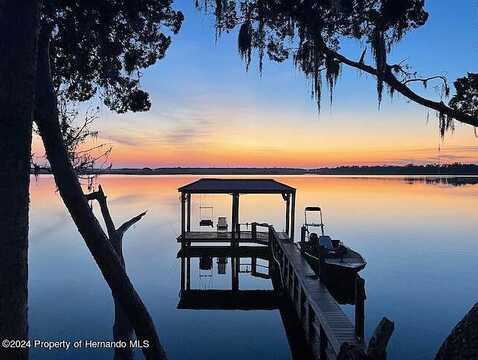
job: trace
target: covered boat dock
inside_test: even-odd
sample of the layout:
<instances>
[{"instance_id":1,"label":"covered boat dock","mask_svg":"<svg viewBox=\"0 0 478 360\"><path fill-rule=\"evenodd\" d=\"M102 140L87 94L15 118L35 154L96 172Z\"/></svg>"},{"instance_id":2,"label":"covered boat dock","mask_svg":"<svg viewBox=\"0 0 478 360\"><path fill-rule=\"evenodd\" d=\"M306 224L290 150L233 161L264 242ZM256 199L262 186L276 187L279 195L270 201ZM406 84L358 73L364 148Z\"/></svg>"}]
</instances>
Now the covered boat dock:
<instances>
[{"instance_id":1,"label":"covered boat dock","mask_svg":"<svg viewBox=\"0 0 478 360\"><path fill-rule=\"evenodd\" d=\"M234 246L240 243L253 243L267 245L269 240L268 232L257 231L257 227L269 227L265 224L251 223L251 231L241 231L241 225L239 221L239 204L241 195L250 194L276 194L281 195L285 203L285 233L290 239L294 239L296 189L272 179L226 179L204 178L179 188L181 204L181 234L177 239L184 245L189 245L196 242L201 243L229 242ZM228 224L221 229L219 227L215 230L207 231L191 231L191 206L193 194L223 194L232 196L231 223L230 229Z\"/></svg>"},{"instance_id":2,"label":"covered boat dock","mask_svg":"<svg viewBox=\"0 0 478 360\"><path fill-rule=\"evenodd\" d=\"M263 257L269 259L268 270L274 267L277 271L269 271L264 277L276 279L274 288L278 287L289 299L293 310L303 331L303 338L310 347L314 358L321 359L333 359L340 358L350 345L359 353L364 353L364 306L365 294L363 281L357 281L355 285L355 325L346 315L320 278L313 270L294 242L294 234L296 189L271 179L221 179L205 178L179 188L181 203L181 234L178 239L182 246L178 254L181 259L181 298L178 308L198 309L207 308L248 309L277 308L273 293L261 291L244 291L239 289L239 276L242 257L251 257L251 276L254 262L256 267L254 272L257 277L257 258ZM242 194L280 194L285 202L285 232L277 232L271 224L252 222L252 231L241 231L239 219L239 199ZM191 231L191 198L192 194L226 194L232 196L231 227L225 226L224 216L215 231L203 232ZM204 291L191 289L190 282L191 257L209 257L213 256L231 257L231 290L223 291ZM256 243L264 246L239 246L240 243ZM219 245L223 242L230 242L230 246ZM386 324L388 320L382 320L381 324ZM193 247L193 243L203 243ZM259 233L258 228L264 230ZM213 245L204 243L218 243Z\"/></svg>"}]
</instances>

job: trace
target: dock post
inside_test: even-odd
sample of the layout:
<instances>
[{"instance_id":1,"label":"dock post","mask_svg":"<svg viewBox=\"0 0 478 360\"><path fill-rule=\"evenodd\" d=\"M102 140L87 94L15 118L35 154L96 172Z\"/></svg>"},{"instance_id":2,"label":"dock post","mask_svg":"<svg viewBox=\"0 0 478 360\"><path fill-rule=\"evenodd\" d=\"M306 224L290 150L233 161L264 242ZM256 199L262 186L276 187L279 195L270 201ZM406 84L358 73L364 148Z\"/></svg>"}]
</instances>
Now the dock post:
<instances>
[{"instance_id":1,"label":"dock post","mask_svg":"<svg viewBox=\"0 0 478 360\"><path fill-rule=\"evenodd\" d=\"M239 241L241 237L240 220L239 211L240 207L240 203L239 198L240 200L239 194L237 194L236 207L236 225L237 241L237 245L239 245Z\"/></svg>"},{"instance_id":2,"label":"dock post","mask_svg":"<svg viewBox=\"0 0 478 360\"><path fill-rule=\"evenodd\" d=\"M325 264L325 258L324 253L326 252L323 246L319 246L319 277L324 281L325 281L327 274L326 275Z\"/></svg>"},{"instance_id":3,"label":"dock post","mask_svg":"<svg viewBox=\"0 0 478 360\"><path fill-rule=\"evenodd\" d=\"M301 229L301 245L305 245L306 239L306 234L307 230L306 226L302 226ZM300 250L303 255L305 247L305 246L300 246Z\"/></svg>"},{"instance_id":4,"label":"dock post","mask_svg":"<svg viewBox=\"0 0 478 360\"><path fill-rule=\"evenodd\" d=\"M319 329L320 330L319 337L319 341L320 347L319 345L319 350L320 356L319 354L319 359L327 359L327 343L328 343L326 335L324 330L321 325Z\"/></svg>"},{"instance_id":5,"label":"dock post","mask_svg":"<svg viewBox=\"0 0 478 360\"><path fill-rule=\"evenodd\" d=\"M186 290L190 290L191 286L190 285L190 274L191 266L190 259L191 258L187 257L186 268Z\"/></svg>"},{"instance_id":6,"label":"dock post","mask_svg":"<svg viewBox=\"0 0 478 360\"><path fill-rule=\"evenodd\" d=\"M309 337L309 341L311 342L315 335L315 329L314 325L315 319L315 314L313 309L309 304L308 307L308 324L307 328L308 328L307 332Z\"/></svg>"},{"instance_id":7,"label":"dock post","mask_svg":"<svg viewBox=\"0 0 478 360\"><path fill-rule=\"evenodd\" d=\"M295 190L292 194L291 214L291 220L290 239L293 243L294 239L295 219L295 207L296 197Z\"/></svg>"},{"instance_id":8,"label":"dock post","mask_svg":"<svg viewBox=\"0 0 478 360\"><path fill-rule=\"evenodd\" d=\"M356 336L362 340L364 339L364 331L365 309L365 301L366 297L365 290L365 280L358 275L357 274L355 281L355 332Z\"/></svg>"},{"instance_id":9,"label":"dock post","mask_svg":"<svg viewBox=\"0 0 478 360\"><path fill-rule=\"evenodd\" d=\"M185 289L185 261L184 257L181 257L181 291L184 291Z\"/></svg>"},{"instance_id":10,"label":"dock post","mask_svg":"<svg viewBox=\"0 0 478 360\"><path fill-rule=\"evenodd\" d=\"M238 230L240 231L239 224L239 194L237 193L233 193L232 196L232 218L231 239L231 246L237 246L239 241L239 237Z\"/></svg>"},{"instance_id":11,"label":"dock post","mask_svg":"<svg viewBox=\"0 0 478 360\"><path fill-rule=\"evenodd\" d=\"M186 224L187 232L190 232L191 230L191 194L187 194L186 196L187 214L187 220Z\"/></svg>"},{"instance_id":12,"label":"dock post","mask_svg":"<svg viewBox=\"0 0 478 360\"><path fill-rule=\"evenodd\" d=\"M185 193L181 193L180 199L181 203L181 243L182 247L184 247L186 243L186 239L185 235L186 231L185 220L185 209L186 195Z\"/></svg>"},{"instance_id":13,"label":"dock post","mask_svg":"<svg viewBox=\"0 0 478 360\"><path fill-rule=\"evenodd\" d=\"M290 235L290 198L290 194L286 194L286 225L285 232L286 232L289 237Z\"/></svg>"},{"instance_id":14,"label":"dock post","mask_svg":"<svg viewBox=\"0 0 478 360\"><path fill-rule=\"evenodd\" d=\"M239 258L235 257L232 257L231 260L231 264L232 276L231 274L232 280L232 291L238 291L239 289L239 272L240 262Z\"/></svg>"},{"instance_id":15,"label":"dock post","mask_svg":"<svg viewBox=\"0 0 478 360\"><path fill-rule=\"evenodd\" d=\"M273 230L272 226L269 226L268 231L268 239L269 247L274 257L276 255L273 253L274 249L274 245L273 243L274 237Z\"/></svg>"},{"instance_id":16,"label":"dock post","mask_svg":"<svg viewBox=\"0 0 478 360\"><path fill-rule=\"evenodd\" d=\"M257 223L255 222L254 221L251 225L251 231L252 241L256 241L257 239Z\"/></svg>"}]
</instances>

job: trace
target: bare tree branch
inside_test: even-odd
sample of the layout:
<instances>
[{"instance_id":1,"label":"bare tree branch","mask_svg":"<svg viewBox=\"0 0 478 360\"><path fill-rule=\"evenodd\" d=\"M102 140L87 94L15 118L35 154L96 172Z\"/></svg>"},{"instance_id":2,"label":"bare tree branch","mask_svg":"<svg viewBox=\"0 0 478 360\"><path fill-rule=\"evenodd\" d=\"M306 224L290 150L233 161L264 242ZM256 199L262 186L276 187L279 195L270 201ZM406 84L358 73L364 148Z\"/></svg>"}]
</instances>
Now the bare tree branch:
<instances>
[{"instance_id":1,"label":"bare tree branch","mask_svg":"<svg viewBox=\"0 0 478 360\"><path fill-rule=\"evenodd\" d=\"M432 80L438 79L442 80L446 87L448 84L447 80L444 76L438 75L435 76L433 76L426 78L414 78L408 79L402 82L405 85L412 82L420 82L425 83Z\"/></svg>"},{"instance_id":2,"label":"bare tree branch","mask_svg":"<svg viewBox=\"0 0 478 360\"><path fill-rule=\"evenodd\" d=\"M122 242L124 234L131 226L140 220L146 215L146 211L142 213L126 222L116 229L110 213L107 201L107 197L104 193L102 186L99 185L98 191L85 195L87 200L95 200L99 203L102 215L106 225L108 234L109 240L118 256L124 269L126 268L125 260L123 255ZM127 316L117 299L114 296L115 310L115 319L113 329L113 335L115 340L121 340L129 342L133 336L133 327ZM133 353L131 347L127 347L122 349L115 349L115 359L133 359Z\"/></svg>"},{"instance_id":3,"label":"bare tree branch","mask_svg":"<svg viewBox=\"0 0 478 360\"><path fill-rule=\"evenodd\" d=\"M99 192L100 196L98 200L102 214L103 217L105 222L108 233L110 237L110 242L116 235L116 231L115 226L110 213L106 200L107 198L104 193L101 185L99 185Z\"/></svg>"},{"instance_id":4,"label":"bare tree branch","mask_svg":"<svg viewBox=\"0 0 478 360\"><path fill-rule=\"evenodd\" d=\"M121 239L122 238L125 232L133 225L137 222L141 220L147 213L147 211L144 212L136 216L122 224L117 230L118 235Z\"/></svg>"}]
</instances>

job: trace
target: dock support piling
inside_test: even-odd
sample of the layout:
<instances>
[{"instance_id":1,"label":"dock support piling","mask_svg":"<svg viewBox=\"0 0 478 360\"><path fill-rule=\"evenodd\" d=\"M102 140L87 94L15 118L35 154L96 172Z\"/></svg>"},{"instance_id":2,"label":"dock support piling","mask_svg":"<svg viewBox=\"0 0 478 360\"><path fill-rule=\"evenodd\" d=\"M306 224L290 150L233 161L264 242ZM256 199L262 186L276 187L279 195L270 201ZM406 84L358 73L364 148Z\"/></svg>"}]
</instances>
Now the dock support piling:
<instances>
[{"instance_id":1,"label":"dock support piling","mask_svg":"<svg viewBox=\"0 0 478 360\"><path fill-rule=\"evenodd\" d=\"M320 328L319 339L320 347L319 345L320 360L327 359L327 343L328 343L326 335L324 330L321 325Z\"/></svg>"},{"instance_id":2,"label":"dock support piling","mask_svg":"<svg viewBox=\"0 0 478 360\"><path fill-rule=\"evenodd\" d=\"M291 216L290 209L290 194L287 194L285 195L286 199L286 226L285 231L290 237L290 220Z\"/></svg>"},{"instance_id":3,"label":"dock support piling","mask_svg":"<svg viewBox=\"0 0 478 360\"><path fill-rule=\"evenodd\" d=\"M181 258L181 291L184 291L185 289L185 259L183 258Z\"/></svg>"},{"instance_id":4,"label":"dock support piling","mask_svg":"<svg viewBox=\"0 0 478 360\"><path fill-rule=\"evenodd\" d=\"M186 228L186 195L185 193L181 193L181 235L183 238L184 239L185 238Z\"/></svg>"},{"instance_id":5,"label":"dock support piling","mask_svg":"<svg viewBox=\"0 0 478 360\"><path fill-rule=\"evenodd\" d=\"M366 296L365 291L365 280L358 275L357 274L355 281L355 335L363 341L364 337L365 303Z\"/></svg>"},{"instance_id":6,"label":"dock support piling","mask_svg":"<svg viewBox=\"0 0 478 360\"><path fill-rule=\"evenodd\" d=\"M294 239L295 221L295 209L296 197L295 190L292 194L291 213L291 220L290 239L293 243Z\"/></svg>"},{"instance_id":7,"label":"dock support piling","mask_svg":"<svg viewBox=\"0 0 478 360\"><path fill-rule=\"evenodd\" d=\"M232 290L234 291L238 291L239 289L239 272L240 262L240 258L236 257L232 257L231 260L232 286Z\"/></svg>"},{"instance_id":8,"label":"dock support piling","mask_svg":"<svg viewBox=\"0 0 478 360\"><path fill-rule=\"evenodd\" d=\"M191 266L190 259L188 256L186 264L186 290L190 290L190 274Z\"/></svg>"},{"instance_id":9,"label":"dock support piling","mask_svg":"<svg viewBox=\"0 0 478 360\"><path fill-rule=\"evenodd\" d=\"M326 281L327 273L326 274L325 261L325 256L324 256L326 252L325 248L323 246L319 246L319 277L324 281Z\"/></svg>"},{"instance_id":10,"label":"dock support piling","mask_svg":"<svg viewBox=\"0 0 478 360\"><path fill-rule=\"evenodd\" d=\"M239 217L239 194L237 193L233 193L232 196L232 229L231 246L237 246L240 234Z\"/></svg>"},{"instance_id":11,"label":"dock support piling","mask_svg":"<svg viewBox=\"0 0 478 360\"><path fill-rule=\"evenodd\" d=\"M188 232L192 231L191 230L191 194L187 194L186 196L187 214L187 220L186 227Z\"/></svg>"}]
</instances>

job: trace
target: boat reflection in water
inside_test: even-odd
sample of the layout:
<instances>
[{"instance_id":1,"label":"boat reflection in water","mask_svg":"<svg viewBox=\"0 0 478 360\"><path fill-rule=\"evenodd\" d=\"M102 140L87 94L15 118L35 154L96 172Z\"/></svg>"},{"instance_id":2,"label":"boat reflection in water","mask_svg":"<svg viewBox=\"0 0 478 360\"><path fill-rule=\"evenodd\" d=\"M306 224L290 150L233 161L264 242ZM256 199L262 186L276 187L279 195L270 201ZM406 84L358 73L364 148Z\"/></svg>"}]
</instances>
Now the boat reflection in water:
<instances>
[{"instance_id":1,"label":"boat reflection in water","mask_svg":"<svg viewBox=\"0 0 478 360\"><path fill-rule=\"evenodd\" d=\"M325 283L329 291L338 303L342 305L348 304L352 305L356 305L357 296L361 298L361 299L365 299L365 293L364 289L357 288L357 280L362 278L357 274L342 274L332 274L325 278ZM361 292L361 294L357 294L357 292Z\"/></svg>"},{"instance_id":2,"label":"boat reflection in water","mask_svg":"<svg viewBox=\"0 0 478 360\"><path fill-rule=\"evenodd\" d=\"M216 247L199 246L181 249L178 253L181 263L181 288L178 309L203 310L278 310L280 314L283 325L288 341L292 357L296 359L313 359L312 352L304 334L303 329L292 302L282 291L280 276L270 258L270 252L268 248L262 247L241 247L237 248L225 247L220 248ZM328 277L327 285L331 293L340 304L355 304L356 284L355 276L349 277ZM191 274L200 274L192 280L199 280L199 285L192 283ZM244 283L243 287L248 289L241 289L240 279ZM251 289L251 284L257 285L256 289ZM209 280L214 277L214 281Z\"/></svg>"}]
</instances>

